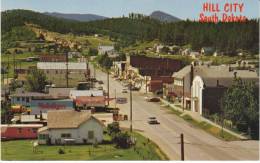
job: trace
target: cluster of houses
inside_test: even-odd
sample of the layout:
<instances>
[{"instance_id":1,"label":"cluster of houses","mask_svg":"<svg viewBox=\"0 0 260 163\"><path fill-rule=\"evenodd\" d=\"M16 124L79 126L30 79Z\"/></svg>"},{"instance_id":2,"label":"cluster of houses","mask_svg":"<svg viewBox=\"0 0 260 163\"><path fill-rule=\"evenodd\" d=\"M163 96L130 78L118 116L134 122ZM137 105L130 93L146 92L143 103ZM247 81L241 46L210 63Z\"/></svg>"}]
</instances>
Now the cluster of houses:
<instances>
[{"instance_id":1,"label":"cluster of houses","mask_svg":"<svg viewBox=\"0 0 260 163\"><path fill-rule=\"evenodd\" d=\"M259 77L258 68L253 65L251 61L241 61L245 63L242 69L240 64L221 65L217 66L213 65L209 62L193 62L192 64L184 66L181 61L164 58L152 58L144 56L129 56L126 61L116 62L113 65L114 75L121 80L125 80L132 81L137 88L146 90L146 92L150 92L159 95L169 101L178 103L185 109L198 113L199 115L206 116L210 114L219 113L220 109L219 100L223 97L224 93L232 84L234 78L240 78L244 81L251 81L255 83L257 88L259 85Z\"/></svg>"},{"instance_id":2,"label":"cluster of houses","mask_svg":"<svg viewBox=\"0 0 260 163\"><path fill-rule=\"evenodd\" d=\"M29 92L22 88L17 88L15 92L9 95L8 100L10 100L11 106L10 111L12 114L11 124L5 124L1 126L1 139L17 139L38 138L38 144L62 144L71 143L75 144L98 143L103 140L103 128L108 124L113 122L118 112L106 112L107 105L109 100L102 89L97 89L95 82L91 81L90 72L87 62L66 62L66 58L62 56L51 55L47 56L43 55L37 63L36 69L42 70L48 79L54 83L50 85L46 85L44 90L41 92ZM72 87L57 87L57 77L66 82L66 75L69 74L69 81L74 80L83 80L84 81L79 81ZM102 113L96 112L102 109ZM28 68L27 74L30 70ZM103 87L100 84L99 87Z\"/></svg>"}]
</instances>

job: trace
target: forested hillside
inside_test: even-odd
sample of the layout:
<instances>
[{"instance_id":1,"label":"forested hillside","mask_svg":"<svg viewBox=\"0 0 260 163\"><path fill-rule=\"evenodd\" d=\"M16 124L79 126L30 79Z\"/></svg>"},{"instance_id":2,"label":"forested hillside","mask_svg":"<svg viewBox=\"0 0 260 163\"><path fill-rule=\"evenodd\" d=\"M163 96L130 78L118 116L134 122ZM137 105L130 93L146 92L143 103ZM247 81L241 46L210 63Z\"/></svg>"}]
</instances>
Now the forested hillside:
<instances>
[{"instance_id":1,"label":"forested hillside","mask_svg":"<svg viewBox=\"0 0 260 163\"><path fill-rule=\"evenodd\" d=\"M10 31L13 27L22 26L26 23L36 24L47 30L62 33L71 33L79 35L83 34L87 35L97 33L108 35L116 41L122 43L122 46L127 46L136 42L137 41L147 41L157 39L166 44L185 45L190 44L195 51L202 47L209 46L215 47L219 51L221 51L228 55L233 55L239 49L245 50L252 54L258 53L258 42L259 31L258 20L251 20L245 23L220 23L216 24L212 23L202 23L190 21L183 21L172 23L163 23L140 14L130 14L129 17L114 18L89 22L81 22L56 18L32 11L24 10L13 10L9 11L1 12L2 22L2 34Z\"/></svg>"}]
</instances>

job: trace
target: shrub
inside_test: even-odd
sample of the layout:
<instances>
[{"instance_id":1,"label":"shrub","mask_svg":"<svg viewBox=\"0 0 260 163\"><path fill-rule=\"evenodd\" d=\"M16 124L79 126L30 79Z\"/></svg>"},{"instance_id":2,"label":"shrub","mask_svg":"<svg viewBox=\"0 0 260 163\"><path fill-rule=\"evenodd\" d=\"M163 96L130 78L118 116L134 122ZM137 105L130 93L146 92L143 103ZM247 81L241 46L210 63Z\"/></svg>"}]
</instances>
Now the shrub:
<instances>
[{"instance_id":1,"label":"shrub","mask_svg":"<svg viewBox=\"0 0 260 163\"><path fill-rule=\"evenodd\" d=\"M59 154L65 154L65 151L63 149L59 148L58 153Z\"/></svg>"},{"instance_id":2,"label":"shrub","mask_svg":"<svg viewBox=\"0 0 260 163\"><path fill-rule=\"evenodd\" d=\"M121 132L117 134L116 134L113 140L116 144L116 147L120 148L124 148L125 149L130 147L131 140L130 139L130 135L126 132Z\"/></svg>"},{"instance_id":3,"label":"shrub","mask_svg":"<svg viewBox=\"0 0 260 163\"><path fill-rule=\"evenodd\" d=\"M107 131L110 136L111 136L120 132L120 130L121 132L120 127L118 122L114 122L110 124L108 124Z\"/></svg>"}]
</instances>

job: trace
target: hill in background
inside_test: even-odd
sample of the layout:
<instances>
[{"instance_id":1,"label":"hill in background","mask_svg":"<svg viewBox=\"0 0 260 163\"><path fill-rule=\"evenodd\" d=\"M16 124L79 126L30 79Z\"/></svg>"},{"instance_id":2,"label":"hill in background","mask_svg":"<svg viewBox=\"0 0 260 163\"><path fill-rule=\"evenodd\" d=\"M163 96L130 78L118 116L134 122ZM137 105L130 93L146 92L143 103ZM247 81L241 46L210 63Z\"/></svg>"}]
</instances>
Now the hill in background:
<instances>
[{"instance_id":1,"label":"hill in background","mask_svg":"<svg viewBox=\"0 0 260 163\"><path fill-rule=\"evenodd\" d=\"M46 15L55 17L60 18L75 20L83 22L93 21L98 20L103 20L108 18L106 17L93 14L78 14L70 13L72 14L60 13L54 12L50 13L48 12L44 12L46 13L42 13Z\"/></svg>"}]
</instances>

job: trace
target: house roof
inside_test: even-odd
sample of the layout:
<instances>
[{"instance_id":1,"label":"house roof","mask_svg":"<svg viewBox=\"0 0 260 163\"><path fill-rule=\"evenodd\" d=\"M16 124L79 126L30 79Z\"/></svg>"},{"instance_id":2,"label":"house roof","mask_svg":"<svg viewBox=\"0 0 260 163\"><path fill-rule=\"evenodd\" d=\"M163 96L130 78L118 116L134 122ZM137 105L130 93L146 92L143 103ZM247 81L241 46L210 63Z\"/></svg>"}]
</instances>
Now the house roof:
<instances>
[{"instance_id":1,"label":"house roof","mask_svg":"<svg viewBox=\"0 0 260 163\"><path fill-rule=\"evenodd\" d=\"M39 62L38 61L37 66L38 69L47 70L53 69L54 70L63 70L67 69L66 62ZM71 70L86 70L87 68L87 63L83 62L68 62L68 69Z\"/></svg>"},{"instance_id":2,"label":"house roof","mask_svg":"<svg viewBox=\"0 0 260 163\"><path fill-rule=\"evenodd\" d=\"M94 118L96 121L102 125L104 125L104 124L94 117L93 117L89 111L84 111L66 110L59 110L57 111L48 111L48 120L47 125L49 129L68 128L77 128L83 123L89 120Z\"/></svg>"},{"instance_id":3,"label":"house roof","mask_svg":"<svg viewBox=\"0 0 260 163\"><path fill-rule=\"evenodd\" d=\"M191 72L191 66L189 65L187 66L186 66L180 70L174 73L173 73L172 77L175 78L182 78L186 76L187 74Z\"/></svg>"},{"instance_id":4,"label":"house roof","mask_svg":"<svg viewBox=\"0 0 260 163\"><path fill-rule=\"evenodd\" d=\"M236 74L236 76L240 78L244 81L252 81L256 82L257 86L259 83L259 79L258 75L256 71L242 70L236 70L230 71L228 66L195 66L194 69L194 76L199 75L197 76L201 76L204 83L207 87L213 86L217 86L217 82L222 86L228 87L232 85L234 77L235 72Z\"/></svg>"},{"instance_id":5,"label":"house roof","mask_svg":"<svg viewBox=\"0 0 260 163\"><path fill-rule=\"evenodd\" d=\"M50 97L50 95L45 93L33 92L20 92L10 95L12 97Z\"/></svg>"},{"instance_id":6,"label":"house roof","mask_svg":"<svg viewBox=\"0 0 260 163\"><path fill-rule=\"evenodd\" d=\"M81 97L76 97L76 104L84 104L82 105L87 104L87 105L89 104L94 105L98 105L96 104L101 105L105 105L105 97L103 96L92 96L94 97L88 96L79 96Z\"/></svg>"},{"instance_id":7,"label":"house roof","mask_svg":"<svg viewBox=\"0 0 260 163\"><path fill-rule=\"evenodd\" d=\"M79 96L92 96L90 95L95 96L103 96L103 91L101 90L71 90L70 92L70 96L71 98L75 98Z\"/></svg>"}]
</instances>

